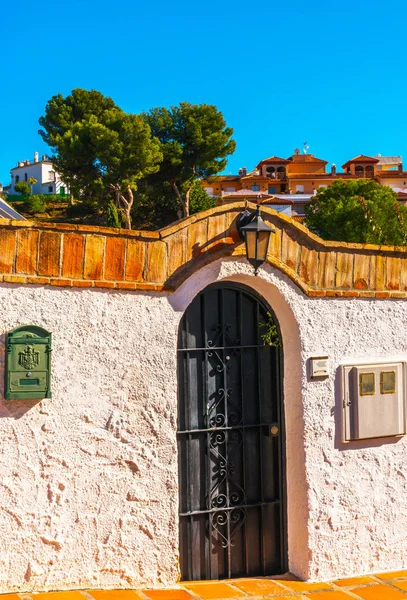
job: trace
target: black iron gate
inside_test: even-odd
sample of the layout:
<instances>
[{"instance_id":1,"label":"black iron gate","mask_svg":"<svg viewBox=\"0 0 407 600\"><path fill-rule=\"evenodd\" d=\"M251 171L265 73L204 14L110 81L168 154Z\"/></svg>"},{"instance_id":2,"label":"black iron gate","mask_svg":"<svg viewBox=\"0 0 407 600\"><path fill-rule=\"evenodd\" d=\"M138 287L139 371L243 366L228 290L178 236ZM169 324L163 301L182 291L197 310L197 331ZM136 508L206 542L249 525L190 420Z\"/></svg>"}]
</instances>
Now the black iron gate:
<instances>
[{"instance_id":1,"label":"black iron gate","mask_svg":"<svg viewBox=\"0 0 407 600\"><path fill-rule=\"evenodd\" d=\"M180 329L178 357L179 389L178 439L179 459L180 517L180 554L182 578L190 580L269 575L284 572L286 565L283 484L283 446L281 406L281 346L264 345L263 338L271 319L270 310L244 286L215 284L207 288L194 299L184 315Z\"/></svg>"}]
</instances>

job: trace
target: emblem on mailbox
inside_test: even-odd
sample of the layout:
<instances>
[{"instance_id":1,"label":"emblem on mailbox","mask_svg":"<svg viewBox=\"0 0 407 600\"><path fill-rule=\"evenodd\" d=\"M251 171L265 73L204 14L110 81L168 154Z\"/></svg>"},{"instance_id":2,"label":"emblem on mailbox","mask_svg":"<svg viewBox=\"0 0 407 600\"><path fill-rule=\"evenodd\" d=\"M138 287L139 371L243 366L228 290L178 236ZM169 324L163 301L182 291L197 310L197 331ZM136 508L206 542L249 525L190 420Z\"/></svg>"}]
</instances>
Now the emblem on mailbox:
<instances>
[{"instance_id":1,"label":"emblem on mailbox","mask_svg":"<svg viewBox=\"0 0 407 600\"><path fill-rule=\"evenodd\" d=\"M6 358L5 381L5 398L10 400L17 399L41 399L51 397L51 356L52 346L51 341L52 337L51 333L40 327L32 325L28 325L16 329L6 334Z\"/></svg>"},{"instance_id":2,"label":"emblem on mailbox","mask_svg":"<svg viewBox=\"0 0 407 600\"><path fill-rule=\"evenodd\" d=\"M27 345L26 350L19 353L19 364L27 370L31 370L35 368L35 367L39 365L39 352L35 351L33 346Z\"/></svg>"}]
</instances>

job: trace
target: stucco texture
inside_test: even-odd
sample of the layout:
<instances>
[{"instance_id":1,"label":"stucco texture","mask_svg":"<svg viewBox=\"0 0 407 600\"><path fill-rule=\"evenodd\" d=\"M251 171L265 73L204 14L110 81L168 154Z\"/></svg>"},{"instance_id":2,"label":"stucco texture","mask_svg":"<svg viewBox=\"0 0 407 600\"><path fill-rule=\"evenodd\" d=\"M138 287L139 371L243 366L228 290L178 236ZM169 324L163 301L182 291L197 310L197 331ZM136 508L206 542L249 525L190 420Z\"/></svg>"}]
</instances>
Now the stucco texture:
<instances>
[{"instance_id":1,"label":"stucco texture","mask_svg":"<svg viewBox=\"0 0 407 600\"><path fill-rule=\"evenodd\" d=\"M215 262L194 273L175 293L114 291L0 284L1 333L27 323L39 325L53 333L52 399L37 401L0 401L0 533L3 547L0 556L0 592L96 587L107 588L171 584L178 580L178 507L176 433L177 396L176 355L178 325L184 311L198 291L214 281L228 278L252 286L273 306L283 335L289 568L303 579L320 580L364 573L407 568L407 499L406 438L341 444L339 421L338 366L344 362L407 358L406 301L400 300L313 298L305 296L287 276L268 264L256 278L245 260L232 258ZM330 357L330 376L324 381L310 381L306 371L309 356L323 354ZM4 360L4 334L1 345L0 368Z\"/></svg>"},{"instance_id":2,"label":"stucco texture","mask_svg":"<svg viewBox=\"0 0 407 600\"><path fill-rule=\"evenodd\" d=\"M53 333L52 399L40 401L0 401L0 538L0 591L103 587L131 587L144 583L170 583L177 579L177 494L176 425L176 351L177 317L164 296L81 290L72 291L35 287L1 286L0 305L8 309L2 311L1 325L3 332L28 323L40 323ZM4 360L4 342L0 349Z\"/></svg>"}]
</instances>

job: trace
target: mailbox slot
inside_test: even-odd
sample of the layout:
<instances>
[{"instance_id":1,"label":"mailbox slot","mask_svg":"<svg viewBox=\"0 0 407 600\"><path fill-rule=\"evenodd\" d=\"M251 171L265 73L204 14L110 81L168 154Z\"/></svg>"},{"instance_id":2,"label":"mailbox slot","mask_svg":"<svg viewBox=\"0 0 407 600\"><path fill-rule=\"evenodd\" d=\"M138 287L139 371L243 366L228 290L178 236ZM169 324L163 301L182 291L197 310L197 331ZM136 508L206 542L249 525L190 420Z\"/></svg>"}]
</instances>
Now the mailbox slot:
<instances>
[{"instance_id":1,"label":"mailbox slot","mask_svg":"<svg viewBox=\"0 0 407 600\"><path fill-rule=\"evenodd\" d=\"M15 399L39 399L51 397L50 375L51 369L52 334L40 327L30 325L18 328L6 334L6 357L5 380L5 398L10 400Z\"/></svg>"}]
</instances>

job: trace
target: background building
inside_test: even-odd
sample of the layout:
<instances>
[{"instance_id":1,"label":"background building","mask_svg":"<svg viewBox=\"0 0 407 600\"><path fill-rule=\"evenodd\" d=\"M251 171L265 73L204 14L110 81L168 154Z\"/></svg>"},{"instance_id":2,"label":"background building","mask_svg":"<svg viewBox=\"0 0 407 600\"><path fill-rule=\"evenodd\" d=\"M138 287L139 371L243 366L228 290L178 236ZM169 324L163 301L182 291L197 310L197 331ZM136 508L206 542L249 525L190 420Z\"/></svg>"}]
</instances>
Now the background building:
<instances>
[{"instance_id":1,"label":"background building","mask_svg":"<svg viewBox=\"0 0 407 600\"><path fill-rule=\"evenodd\" d=\"M317 191L328 186L335 181L341 179L345 180L362 178L376 180L379 184L391 187L398 195L399 201L405 203L407 199L407 171L403 171L402 156L383 156L379 154L375 157L359 155L346 162L342 167L343 172L337 172L336 166L333 162L330 169L327 173L328 161L316 157L312 154L302 153L297 148L293 155L285 159L280 157L274 156L261 160L253 171L247 172L245 167L239 170L239 175L216 176L203 182L203 186L209 195L221 197L223 201L234 201L257 194L262 203L271 205L270 198L274 197L275 201L284 199L288 194L292 195L292 216L302 217L304 213L304 206Z\"/></svg>"},{"instance_id":2,"label":"background building","mask_svg":"<svg viewBox=\"0 0 407 600\"><path fill-rule=\"evenodd\" d=\"M52 163L49 159L47 155L43 155L40 161L38 152L35 152L33 163L27 160L18 162L17 166L11 169L11 185L7 188L8 194L17 194L14 185L20 181L27 181L32 177L38 182L32 185L32 194L60 194L62 195L69 194L69 187L61 180L61 176L55 170Z\"/></svg>"}]
</instances>

